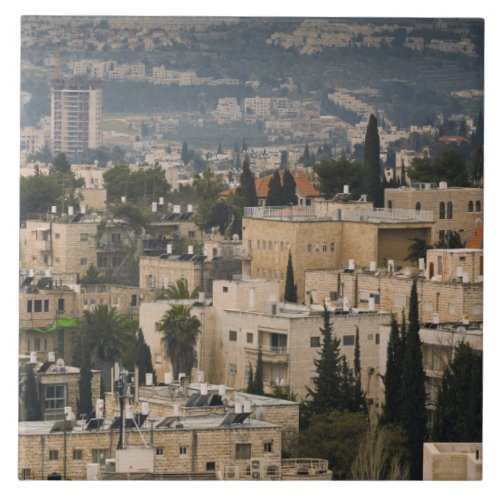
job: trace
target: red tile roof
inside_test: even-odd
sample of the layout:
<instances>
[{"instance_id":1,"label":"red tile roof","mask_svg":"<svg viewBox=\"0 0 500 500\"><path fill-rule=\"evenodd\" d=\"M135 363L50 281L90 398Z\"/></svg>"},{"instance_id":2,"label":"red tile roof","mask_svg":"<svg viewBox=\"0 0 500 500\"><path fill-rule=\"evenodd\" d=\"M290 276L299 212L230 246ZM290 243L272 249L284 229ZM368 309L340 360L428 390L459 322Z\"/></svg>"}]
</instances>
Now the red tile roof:
<instances>
[{"instance_id":1,"label":"red tile roof","mask_svg":"<svg viewBox=\"0 0 500 500\"><path fill-rule=\"evenodd\" d=\"M303 173L299 172L299 173L294 174L294 178L296 185L296 190L302 195L308 197L322 197L321 193L317 190L313 184L307 179ZM269 174L269 175L255 180L257 197L260 198L267 198L269 184L273 174ZM284 170L280 170L280 176L283 180Z\"/></svg>"}]
</instances>

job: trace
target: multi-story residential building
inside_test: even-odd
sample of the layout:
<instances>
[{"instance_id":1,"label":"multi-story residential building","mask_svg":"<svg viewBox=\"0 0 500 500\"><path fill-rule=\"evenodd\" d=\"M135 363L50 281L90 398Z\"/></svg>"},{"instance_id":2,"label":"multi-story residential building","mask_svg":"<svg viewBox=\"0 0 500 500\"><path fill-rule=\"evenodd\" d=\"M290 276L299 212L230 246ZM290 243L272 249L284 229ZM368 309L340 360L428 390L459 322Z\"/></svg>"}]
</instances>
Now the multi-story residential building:
<instances>
[{"instance_id":1,"label":"multi-story residential building","mask_svg":"<svg viewBox=\"0 0 500 500\"><path fill-rule=\"evenodd\" d=\"M464 243L474 237L474 230L483 225L483 202L484 192L482 188L460 188L448 187L444 181L438 185L430 183L413 183L410 188L406 187L386 189L384 193L385 207L395 209L413 209L419 211L424 210L433 212L435 223L432 229L432 243L444 237L448 231L457 231Z\"/></svg>"},{"instance_id":2,"label":"multi-story residential building","mask_svg":"<svg viewBox=\"0 0 500 500\"><path fill-rule=\"evenodd\" d=\"M270 118L271 114L271 98L263 97L257 97L248 97L244 99L244 118L246 123L253 123L257 120L265 120Z\"/></svg>"},{"instance_id":3,"label":"multi-story residential building","mask_svg":"<svg viewBox=\"0 0 500 500\"><path fill-rule=\"evenodd\" d=\"M100 83L93 81L88 81L80 79L56 79L52 81L51 100L51 142L52 152L54 156L60 153L65 153L70 160L74 160L88 148L94 149L99 147L102 143L102 89Z\"/></svg>"},{"instance_id":4,"label":"multi-story residential building","mask_svg":"<svg viewBox=\"0 0 500 500\"><path fill-rule=\"evenodd\" d=\"M242 113L241 108L238 103L237 98L233 97L226 97L224 98L219 98L217 106L215 112L216 119L219 124L229 123L235 121L240 121L242 118Z\"/></svg>"},{"instance_id":5,"label":"multi-story residential building","mask_svg":"<svg viewBox=\"0 0 500 500\"><path fill-rule=\"evenodd\" d=\"M23 127L21 131L20 145L21 151L25 151L29 155L33 155L43 150L45 146L49 143L50 136L45 130L32 127Z\"/></svg>"},{"instance_id":6,"label":"multi-story residential building","mask_svg":"<svg viewBox=\"0 0 500 500\"><path fill-rule=\"evenodd\" d=\"M427 442L423 444L423 481L437 480L458 481L471 480L482 481L482 443L439 443Z\"/></svg>"},{"instance_id":7,"label":"multi-story residential building","mask_svg":"<svg viewBox=\"0 0 500 500\"><path fill-rule=\"evenodd\" d=\"M258 278L274 279L279 282L280 296L284 294L286 271L289 253L291 254L299 302L305 301L304 274L306 270L319 269L344 269L354 265L364 267L370 266L372 261L377 266L386 266L391 263L395 268L404 264L408 251L409 239L417 237L430 243L430 237L432 225L432 213L427 211L374 209L368 204L330 202L319 202L313 206L277 207L259 207L245 208L245 215L243 219L243 248L253 257L249 266L244 266L243 274Z\"/></svg>"}]
</instances>

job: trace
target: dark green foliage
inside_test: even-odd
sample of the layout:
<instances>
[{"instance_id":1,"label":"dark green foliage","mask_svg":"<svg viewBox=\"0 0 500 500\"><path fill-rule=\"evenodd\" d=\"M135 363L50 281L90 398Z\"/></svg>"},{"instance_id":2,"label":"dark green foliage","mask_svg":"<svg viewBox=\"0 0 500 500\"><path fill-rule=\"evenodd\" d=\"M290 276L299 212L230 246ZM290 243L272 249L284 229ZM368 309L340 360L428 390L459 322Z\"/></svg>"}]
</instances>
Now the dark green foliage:
<instances>
[{"instance_id":1,"label":"dark green foliage","mask_svg":"<svg viewBox=\"0 0 500 500\"><path fill-rule=\"evenodd\" d=\"M165 349L165 354L172 367L174 379L178 378L179 373L186 373L189 378L197 359L196 343L201 326L200 320L196 317L191 315L191 308L183 305L172 305L170 309L163 315L160 325L160 329L163 333L162 342Z\"/></svg>"},{"instance_id":2,"label":"dark green foliage","mask_svg":"<svg viewBox=\"0 0 500 500\"><path fill-rule=\"evenodd\" d=\"M87 337L83 336L82 335L80 344L82 360L80 367L79 387L78 410L78 415L84 414L88 416L91 414L93 408L91 383L92 379L91 362L91 352Z\"/></svg>"},{"instance_id":3,"label":"dark green foliage","mask_svg":"<svg viewBox=\"0 0 500 500\"><path fill-rule=\"evenodd\" d=\"M194 220L200 229L207 230L211 228L213 223L212 214L213 209L218 199L218 194L224 190L225 186L223 182L215 176L211 169L208 168L200 174L194 175L193 186L193 190L196 197L197 209ZM219 225L218 221L217 223L213 225Z\"/></svg>"},{"instance_id":4,"label":"dark green foliage","mask_svg":"<svg viewBox=\"0 0 500 500\"><path fill-rule=\"evenodd\" d=\"M65 154L64 153L60 153L53 159L52 166L53 172L66 174L70 173L71 169L71 166L67 159Z\"/></svg>"},{"instance_id":5,"label":"dark green foliage","mask_svg":"<svg viewBox=\"0 0 500 500\"><path fill-rule=\"evenodd\" d=\"M368 428L369 424L368 417L363 412L355 413L351 412L329 411L328 412L311 416L309 428L301 430L296 443L290 452L294 458L306 457L307 458L314 457L328 460L329 469L333 471L334 479L338 480L347 479L350 473L351 465L357 454L360 443Z\"/></svg>"},{"instance_id":6,"label":"dark green foliage","mask_svg":"<svg viewBox=\"0 0 500 500\"><path fill-rule=\"evenodd\" d=\"M461 154L453 150L448 150L432 159L427 157L423 158L414 158L409 172L412 182L429 182L438 183L441 181L446 181L450 187L466 187L470 185L467 168L464 158Z\"/></svg>"},{"instance_id":7,"label":"dark green foliage","mask_svg":"<svg viewBox=\"0 0 500 500\"><path fill-rule=\"evenodd\" d=\"M237 191L244 199L244 206L252 207L257 205L257 199L254 174L251 172L249 161L245 160L243 163L243 169L240 178L240 185Z\"/></svg>"},{"instance_id":8,"label":"dark green foliage","mask_svg":"<svg viewBox=\"0 0 500 500\"><path fill-rule=\"evenodd\" d=\"M387 354L386 371L383 380L385 388L385 396L384 411L382 419L384 423L393 424L399 422L402 414L401 409L402 400L401 387L401 376L402 372L404 348L395 316L393 315L391 321L391 329L387 349Z\"/></svg>"},{"instance_id":9,"label":"dark green foliage","mask_svg":"<svg viewBox=\"0 0 500 500\"><path fill-rule=\"evenodd\" d=\"M427 250L432 248L432 246L428 245L426 241L420 238L409 238L413 242L408 248L408 253L404 260L418 263L420 258L426 258Z\"/></svg>"},{"instance_id":10,"label":"dark green foliage","mask_svg":"<svg viewBox=\"0 0 500 500\"><path fill-rule=\"evenodd\" d=\"M409 312L408 316L409 322L405 344L401 379L402 391L401 424L407 435L410 458L410 478L416 480L422 480L423 443L427 433L426 426L427 417L426 412L425 374L422 362L421 343L419 333L417 281L414 280L411 291Z\"/></svg>"},{"instance_id":11,"label":"dark green foliage","mask_svg":"<svg viewBox=\"0 0 500 500\"><path fill-rule=\"evenodd\" d=\"M311 153L310 154L308 143L306 143L305 146L303 154L301 159L304 166L307 167L312 166L313 164Z\"/></svg>"},{"instance_id":12,"label":"dark green foliage","mask_svg":"<svg viewBox=\"0 0 500 500\"><path fill-rule=\"evenodd\" d=\"M263 371L262 348L261 344L259 346L257 358L256 368L253 381L253 394L260 395L264 395Z\"/></svg>"},{"instance_id":13,"label":"dark green foliage","mask_svg":"<svg viewBox=\"0 0 500 500\"><path fill-rule=\"evenodd\" d=\"M445 368L441 386L438 393L436 411L436 418L433 433L433 440L439 442L482 442L482 406L483 400L482 353L473 349L469 344L461 342L456 346L451 363Z\"/></svg>"},{"instance_id":14,"label":"dark green foliage","mask_svg":"<svg viewBox=\"0 0 500 500\"><path fill-rule=\"evenodd\" d=\"M80 277L79 283L85 285L89 285L106 283L108 281L106 276L103 275L99 272L94 264L90 264L85 275L81 279Z\"/></svg>"},{"instance_id":15,"label":"dark green foliage","mask_svg":"<svg viewBox=\"0 0 500 500\"><path fill-rule=\"evenodd\" d=\"M363 391L361 383L361 356L359 334L359 330L356 326L355 344L353 369L354 381L354 385L352 393L352 405L353 411L366 411L366 398L365 400L366 393Z\"/></svg>"},{"instance_id":16,"label":"dark green foliage","mask_svg":"<svg viewBox=\"0 0 500 500\"><path fill-rule=\"evenodd\" d=\"M479 111L475 126L476 128L472 136L472 146L475 151L479 148L483 149L484 144L484 120L482 111Z\"/></svg>"},{"instance_id":17,"label":"dark green foliage","mask_svg":"<svg viewBox=\"0 0 500 500\"><path fill-rule=\"evenodd\" d=\"M367 190L371 201L372 201L375 208L383 207L383 193L381 179L380 152L380 143L378 131L377 120L374 115L370 115L365 137L364 150L364 166L367 185Z\"/></svg>"},{"instance_id":18,"label":"dark green foliage","mask_svg":"<svg viewBox=\"0 0 500 500\"><path fill-rule=\"evenodd\" d=\"M279 173L279 170L275 170L271 179L268 186L268 194L266 200L266 206L281 206L282 202L281 193L282 189L281 185L281 181Z\"/></svg>"},{"instance_id":19,"label":"dark green foliage","mask_svg":"<svg viewBox=\"0 0 500 500\"><path fill-rule=\"evenodd\" d=\"M292 261L291 252L289 252L286 275L286 279L284 297L285 302L290 302L297 303L297 287L294 278L293 264Z\"/></svg>"},{"instance_id":20,"label":"dark green foliage","mask_svg":"<svg viewBox=\"0 0 500 500\"><path fill-rule=\"evenodd\" d=\"M327 198L333 198L335 194L343 192L343 186L348 184L350 193L357 198L363 193L363 168L360 162L348 160L344 155L338 159L323 160L314 166L314 170L319 178L319 190Z\"/></svg>"},{"instance_id":21,"label":"dark green foliage","mask_svg":"<svg viewBox=\"0 0 500 500\"><path fill-rule=\"evenodd\" d=\"M185 166L186 165L187 165L191 159L189 152L188 146L187 142L184 141L182 145L181 154L181 160Z\"/></svg>"},{"instance_id":22,"label":"dark green foliage","mask_svg":"<svg viewBox=\"0 0 500 500\"><path fill-rule=\"evenodd\" d=\"M484 177L484 146L480 146L473 152L472 161L473 168L472 173L472 179L476 185L482 185Z\"/></svg>"},{"instance_id":23,"label":"dark green foliage","mask_svg":"<svg viewBox=\"0 0 500 500\"><path fill-rule=\"evenodd\" d=\"M282 152L281 150L280 163L280 169L286 169L288 162L288 152L287 150L283 150Z\"/></svg>"},{"instance_id":24,"label":"dark green foliage","mask_svg":"<svg viewBox=\"0 0 500 500\"><path fill-rule=\"evenodd\" d=\"M146 228L149 224L150 218L145 212L135 205L131 203L126 203L124 204L120 203L115 205L110 209L115 219L122 219L126 221L134 230L135 234L140 234L141 230Z\"/></svg>"},{"instance_id":25,"label":"dark green foliage","mask_svg":"<svg viewBox=\"0 0 500 500\"><path fill-rule=\"evenodd\" d=\"M464 248L464 244L461 239L460 234L456 231L450 231L445 233L444 237L437 241L434 247L437 248L446 248L450 249L459 248Z\"/></svg>"},{"instance_id":26,"label":"dark green foliage","mask_svg":"<svg viewBox=\"0 0 500 500\"><path fill-rule=\"evenodd\" d=\"M297 205L298 200L296 194L296 183L294 178L290 171L285 167L283 175L283 182L281 192L281 205Z\"/></svg>"},{"instance_id":27,"label":"dark green foliage","mask_svg":"<svg viewBox=\"0 0 500 500\"><path fill-rule=\"evenodd\" d=\"M26 365L26 378L24 396L24 402L26 414L26 421L37 421L42 420L42 411L38 391L38 386L36 378L34 374L33 367L30 365Z\"/></svg>"},{"instance_id":28,"label":"dark green foliage","mask_svg":"<svg viewBox=\"0 0 500 500\"><path fill-rule=\"evenodd\" d=\"M151 353L149 345L145 341L144 335L141 327L137 332L137 338L135 348L135 354L134 365L138 368L139 374L139 382L141 385L145 384L146 373L154 373Z\"/></svg>"},{"instance_id":29,"label":"dark green foliage","mask_svg":"<svg viewBox=\"0 0 500 500\"><path fill-rule=\"evenodd\" d=\"M194 299L198 297L199 289L197 286L191 293L187 286L186 281L182 279L178 279L175 283L170 283L168 287L159 294L156 298L158 300L160 299L173 300Z\"/></svg>"},{"instance_id":30,"label":"dark green foliage","mask_svg":"<svg viewBox=\"0 0 500 500\"><path fill-rule=\"evenodd\" d=\"M254 377L253 368L251 364L249 364L248 377L247 390L246 392L250 394L253 394L254 392Z\"/></svg>"}]
</instances>

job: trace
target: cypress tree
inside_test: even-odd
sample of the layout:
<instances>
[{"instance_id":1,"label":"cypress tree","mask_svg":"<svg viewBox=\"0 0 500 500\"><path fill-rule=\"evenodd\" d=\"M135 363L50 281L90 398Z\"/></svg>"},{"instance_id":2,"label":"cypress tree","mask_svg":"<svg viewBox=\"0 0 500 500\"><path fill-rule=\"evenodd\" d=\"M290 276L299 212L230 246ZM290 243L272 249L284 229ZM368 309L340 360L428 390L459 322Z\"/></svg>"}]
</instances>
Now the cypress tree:
<instances>
[{"instance_id":1,"label":"cypress tree","mask_svg":"<svg viewBox=\"0 0 500 500\"><path fill-rule=\"evenodd\" d=\"M433 431L433 440L440 442L482 442L482 353L474 350L470 345L462 342L456 346L453 359L444 371L441 386L438 392L435 425Z\"/></svg>"},{"instance_id":2,"label":"cypress tree","mask_svg":"<svg viewBox=\"0 0 500 500\"><path fill-rule=\"evenodd\" d=\"M181 160L185 166L187 164L189 160L189 155L188 146L187 142L183 142L182 146L181 155Z\"/></svg>"},{"instance_id":3,"label":"cypress tree","mask_svg":"<svg viewBox=\"0 0 500 500\"><path fill-rule=\"evenodd\" d=\"M401 171L400 184L402 186L408 186L406 178L406 172L404 162L402 159Z\"/></svg>"},{"instance_id":4,"label":"cypress tree","mask_svg":"<svg viewBox=\"0 0 500 500\"><path fill-rule=\"evenodd\" d=\"M295 180L293 176L289 170L285 168L283 176L283 183L281 193L281 205L297 205L298 202L296 194L296 184Z\"/></svg>"},{"instance_id":5,"label":"cypress tree","mask_svg":"<svg viewBox=\"0 0 500 500\"><path fill-rule=\"evenodd\" d=\"M354 381L353 394L352 398L353 400L353 411L366 410L366 406L365 393L362 389L361 380L361 361L360 357L361 355L360 351L359 330L356 326L355 344L354 357Z\"/></svg>"},{"instance_id":6,"label":"cypress tree","mask_svg":"<svg viewBox=\"0 0 500 500\"><path fill-rule=\"evenodd\" d=\"M38 387L32 366L27 364L26 371L26 382L24 396L24 403L26 414L26 421L37 421L42 420L42 411L38 393Z\"/></svg>"},{"instance_id":7,"label":"cypress tree","mask_svg":"<svg viewBox=\"0 0 500 500\"><path fill-rule=\"evenodd\" d=\"M257 199L255 183L255 178L250 168L249 162L246 158L243 164L243 169L240 178L240 185L238 189L238 193L242 195L244 199L245 206L252 207L257 206L258 202Z\"/></svg>"},{"instance_id":8,"label":"cypress tree","mask_svg":"<svg viewBox=\"0 0 500 500\"><path fill-rule=\"evenodd\" d=\"M253 380L253 394L260 395L264 395L263 374L262 346L259 344L256 368L255 373Z\"/></svg>"},{"instance_id":9,"label":"cypress tree","mask_svg":"<svg viewBox=\"0 0 500 500\"><path fill-rule=\"evenodd\" d=\"M243 138L242 148L243 149L241 150L246 152L247 150L247 146L245 140L245 138Z\"/></svg>"},{"instance_id":10,"label":"cypress tree","mask_svg":"<svg viewBox=\"0 0 500 500\"><path fill-rule=\"evenodd\" d=\"M279 173L279 170L275 170L271 179L268 186L268 194L266 200L266 206L282 206L281 197L282 188L281 185L281 181Z\"/></svg>"},{"instance_id":11,"label":"cypress tree","mask_svg":"<svg viewBox=\"0 0 500 500\"><path fill-rule=\"evenodd\" d=\"M217 150L217 154L222 154L223 151L221 146L221 142L219 141Z\"/></svg>"},{"instance_id":12,"label":"cypress tree","mask_svg":"<svg viewBox=\"0 0 500 500\"><path fill-rule=\"evenodd\" d=\"M283 169L287 167L288 161L288 151L284 150L282 152L281 150L280 165L280 169Z\"/></svg>"},{"instance_id":13,"label":"cypress tree","mask_svg":"<svg viewBox=\"0 0 500 500\"><path fill-rule=\"evenodd\" d=\"M380 155L380 142L378 132L377 121L374 115L370 114L369 121L365 137L364 150L364 164L367 183L367 189L374 207L378 208L383 206L383 193L381 180Z\"/></svg>"},{"instance_id":14,"label":"cypress tree","mask_svg":"<svg viewBox=\"0 0 500 500\"><path fill-rule=\"evenodd\" d=\"M291 253L289 250L289 252L286 275L285 292L284 298L285 302L290 302L297 303L297 288L296 284L294 280L294 274Z\"/></svg>"},{"instance_id":15,"label":"cypress tree","mask_svg":"<svg viewBox=\"0 0 500 500\"><path fill-rule=\"evenodd\" d=\"M425 374L422 361L421 344L419 332L417 283L414 279L411 291L409 313L408 318L409 322L404 351L401 381L402 391L401 424L407 435L410 460L410 478L416 480L422 480L423 443L426 436L426 407Z\"/></svg>"},{"instance_id":16,"label":"cypress tree","mask_svg":"<svg viewBox=\"0 0 500 500\"><path fill-rule=\"evenodd\" d=\"M134 363L137 367L139 371L139 382L141 385L145 384L146 373L153 373L154 378L154 371L152 363L152 358L150 349L149 345L145 341L144 335L142 329L143 328L139 328L137 334L137 340L136 344L135 353Z\"/></svg>"},{"instance_id":17,"label":"cypress tree","mask_svg":"<svg viewBox=\"0 0 500 500\"><path fill-rule=\"evenodd\" d=\"M254 393L254 379L253 368L251 364L249 364L248 378L247 393L252 394Z\"/></svg>"},{"instance_id":18,"label":"cypress tree","mask_svg":"<svg viewBox=\"0 0 500 500\"><path fill-rule=\"evenodd\" d=\"M79 388L78 411L78 415L84 414L88 416L91 414L93 406L92 403L92 393L91 384L92 378L91 363L90 348L87 342L82 335L82 361L80 367Z\"/></svg>"},{"instance_id":19,"label":"cypress tree","mask_svg":"<svg viewBox=\"0 0 500 500\"><path fill-rule=\"evenodd\" d=\"M306 143L305 146L302 158L303 163L306 167L310 166L311 159L308 143Z\"/></svg>"},{"instance_id":20,"label":"cypress tree","mask_svg":"<svg viewBox=\"0 0 500 500\"><path fill-rule=\"evenodd\" d=\"M402 356L402 343L397 322L393 314L391 321L391 328L390 335L387 347L387 354L386 371L383 380L385 388L385 400L383 418L384 423L393 424L399 422L401 415L401 390Z\"/></svg>"},{"instance_id":21,"label":"cypress tree","mask_svg":"<svg viewBox=\"0 0 500 500\"><path fill-rule=\"evenodd\" d=\"M242 170L241 169L241 161L240 154L238 151L235 156L234 167L236 171Z\"/></svg>"}]
</instances>

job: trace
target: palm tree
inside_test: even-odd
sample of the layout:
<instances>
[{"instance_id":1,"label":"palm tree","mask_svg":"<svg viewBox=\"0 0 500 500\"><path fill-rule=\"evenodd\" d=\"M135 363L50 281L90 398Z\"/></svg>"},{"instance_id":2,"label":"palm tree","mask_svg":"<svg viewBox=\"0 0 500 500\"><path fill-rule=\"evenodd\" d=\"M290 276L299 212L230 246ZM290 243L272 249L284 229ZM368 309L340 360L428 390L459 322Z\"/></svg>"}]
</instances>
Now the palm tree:
<instances>
[{"instance_id":1,"label":"palm tree","mask_svg":"<svg viewBox=\"0 0 500 500\"><path fill-rule=\"evenodd\" d=\"M432 246L427 244L426 240L419 238L409 238L413 242L408 248L408 252L407 257L403 260L408 261L417 262L421 258L425 259L427 250L432 248Z\"/></svg>"},{"instance_id":2,"label":"palm tree","mask_svg":"<svg viewBox=\"0 0 500 500\"><path fill-rule=\"evenodd\" d=\"M160 325L160 329L163 333L162 342L164 346L166 358L170 361L174 374L174 379L178 378L179 373L185 373L189 376L197 360L196 343L201 324L198 318L191 315L191 308L183 305L173 305L163 316Z\"/></svg>"},{"instance_id":3,"label":"palm tree","mask_svg":"<svg viewBox=\"0 0 500 500\"><path fill-rule=\"evenodd\" d=\"M92 311L84 311L83 319L81 329L81 335L85 336L91 349L91 353L97 367L103 371L103 377L106 389L110 389L110 369L114 362L119 361L130 343L130 339L133 334L133 324L127 317L116 312L115 308L110 308L106 305L99 305Z\"/></svg>"},{"instance_id":4,"label":"palm tree","mask_svg":"<svg viewBox=\"0 0 500 500\"><path fill-rule=\"evenodd\" d=\"M191 293L189 291L186 280L180 279L175 282L176 283L171 283L167 288L158 294L156 298L157 300L164 299L170 300L193 299L198 297L199 287L196 287Z\"/></svg>"}]
</instances>

